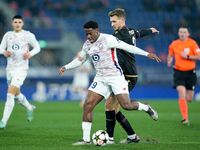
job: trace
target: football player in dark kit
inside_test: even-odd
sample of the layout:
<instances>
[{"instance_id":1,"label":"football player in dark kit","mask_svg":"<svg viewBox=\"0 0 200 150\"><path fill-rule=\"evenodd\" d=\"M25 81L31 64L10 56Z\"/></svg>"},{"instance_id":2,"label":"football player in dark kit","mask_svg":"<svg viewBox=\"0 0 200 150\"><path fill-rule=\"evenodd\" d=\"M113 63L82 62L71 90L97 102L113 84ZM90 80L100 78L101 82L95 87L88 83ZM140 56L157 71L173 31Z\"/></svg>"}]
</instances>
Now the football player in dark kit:
<instances>
[{"instance_id":1,"label":"football player in dark kit","mask_svg":"<svg viewBox=\"0 0 200 150\"><path fill-rule=\"evenodd\" d=\"M141 140L140 139L135 133L125 116L119 111L119 106L120 106L115 96L110 96L107 100L105 105L106 115L106 125L107 131L109 135L109 144L114 144L114 129L116 121L117 118L117 120L127 133L129 137L123 140L119 142L122 143L137 143ZM159 34L159 32L155 28L151 28L137 31L136 30L132 28L128 28L125 24L126 16L124 9L119 8L109 12L108 16L110 17L111 24L115 31L114 36L123 41L127 43L132 45L136 45L136 38L138 38L146 36L150 34L155 33ZM133 89L136 84L138 76L136 67L135 62L135 55L124 51L118 50L117 53L119 64L123 70L123 71L125 78L128 82L129 93L132 89ZM149 103L143 104L135 100L135 104L139 111L140 110L141 110L148 105L150 107ZM157 120L158 116L151 115L152 111L148 109L147 113L153 118L151 119Z\"/></svg>"}]
</instances>

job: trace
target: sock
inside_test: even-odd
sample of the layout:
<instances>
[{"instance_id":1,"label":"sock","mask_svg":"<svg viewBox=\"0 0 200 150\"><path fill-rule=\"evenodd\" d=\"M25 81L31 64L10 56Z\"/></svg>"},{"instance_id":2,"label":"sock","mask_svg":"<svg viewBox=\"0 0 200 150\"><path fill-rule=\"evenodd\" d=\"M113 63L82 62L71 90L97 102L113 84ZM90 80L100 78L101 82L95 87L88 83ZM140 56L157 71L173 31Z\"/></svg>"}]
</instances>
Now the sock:
<instances>
[{"instance_id":1,"label":"sock","mask_svg":"<svg viewBox=\"0 0 200 150\"><path fill-rule=\"evenodd\" d=\"M139 105L138 110L144 110L146 113L148 111L149 107L146 105L139 102L138 101Z\"/></svg>"},{"instance_id":2,"label":"sock","mask_svg":"<svg viewBox=\"0 0 200 150\"><path fill-rule=\"evenodd\" d=\"M3 115L2 121L6 124L7 124L7 122L13 110L15 104L14 99L14 95L10 93L7 93L7 101L6 101Z\"/></svg>"},{"instance_id":3,"label":"sock","mask_svg":"<svg viewBox=\"0 0 200 150\"><path fill-rule=\"evenodd\" d=\"M179 105L180 109L183 119L188 120L188 109L187 102L185 98L181 98L183 99L179 99Z\"/></svg>"},{"instance_id":4,"label":"sock","mask_svg":"<svg viewBox=\"0 0 200 150\"><path fill-rule=\"evenodd\" d=\"M111 111L107 111L105 112L106 116L106 130L110 138L113 138L114 136L114 129L116 121L115 110Z\"/></svg>"},{"instance_id":5,"label":"sock","mask_svg":"<svg viewBox=\"0 0 200 150\"><path fill-rule=\"evenodd\" d=\"M23 106L28 110L30 110L28 111L32 110L31 104L27 101L26 97L21 93L19 95L14 98Z\"/></svg>"},{"instance_id":6,"label":"sock","mask_svg":"<svg viewBox=\"0 0 200 150\"><path fill-rule=\"evenodd\" d=\"M83 140L86 141L90 141L90 134L92 123L90 122L82 122L83 138Z\"/></svg>"},{"instance_id":7,"label":"sock","mask_svg":"<svg viewBox=\"0 0 200 150\"><path fill-rule=\"evenodd\" d=\"M131 135L135 134L135 133L130 124L124 115L119 111L116 115L116 118L119 123L124 129L127 133L129 135Z\"/></svg>"}]
</instances>

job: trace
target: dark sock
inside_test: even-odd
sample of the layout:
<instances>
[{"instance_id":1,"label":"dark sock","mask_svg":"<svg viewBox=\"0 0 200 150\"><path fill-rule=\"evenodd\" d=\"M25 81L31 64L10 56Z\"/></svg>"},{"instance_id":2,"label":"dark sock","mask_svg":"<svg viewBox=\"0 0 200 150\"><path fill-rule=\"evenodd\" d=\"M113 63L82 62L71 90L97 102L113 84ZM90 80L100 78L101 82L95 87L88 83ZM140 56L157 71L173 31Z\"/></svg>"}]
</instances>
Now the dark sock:
<instances>
[{"instance_id":1,"label":"dark sock","mask_svg":"<svg viewBox=\"0 0 200 150\"><path fill-rule=\"evenodd\" d=\"M135 134L135 133L130 124L124 115L119 111L116 115L116 118L119 123L124 129L127 133L129 135L131 135Z\"/></svg>"},{"instance_id":2,"label":"dark sock","mask_svg":"<svg viewBox=\"0 0 200 150\"><path fill-rule=\"evenodd\" d=\"M113 137L114 135L114 129L116 121L115 111L114 110L112 111L108 111L104 112L106 113L106 130L109 136L109 137Z\"/></svg>"}]
</instances>

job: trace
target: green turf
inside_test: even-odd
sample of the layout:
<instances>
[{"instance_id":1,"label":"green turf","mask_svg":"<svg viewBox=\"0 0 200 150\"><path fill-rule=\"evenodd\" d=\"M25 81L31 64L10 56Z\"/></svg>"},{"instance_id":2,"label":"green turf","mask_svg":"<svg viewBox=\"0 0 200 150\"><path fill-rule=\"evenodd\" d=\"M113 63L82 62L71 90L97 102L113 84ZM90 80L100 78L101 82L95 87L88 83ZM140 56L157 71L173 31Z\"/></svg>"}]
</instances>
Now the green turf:
<instances>
[{"instance_id":1,"label":"green turf","mask_svg":"<svg viewBox=\"0 0 200 150\"><path fill-rule=\"evenodd\" d=\"M159 117L158 121L153 121L147 114L142 111L125 111L121 109L132 125L134 129L141 139L140 143L134 144L120 144L119 141L127 137L125 132L117 122L115 132L115 140L116 144L103 147L98 147L93 145L87 146L72 146L71 144L82 138L82 131L81 127L82 117L82 108L80 107L78 102L57 102L35 103L36 107L34 120L30 123L27 122L26 113L25 109L23 107L16 103L12 114L5 130L0 130L0 150L77 150L93 149L112 150L127 150L131 149L140 150L189 150L200 150L200 102L193 102L188 104L189 110L190 126L181 125L181 115L179 110L178 101L149 101L152 107L158 111ZM94 109L94 117L91 134L100 129L105 130L105 121L104 102L102 102ZM1 102L0 105L0 117L2 117L3 109L5 103Z\"/></svg>"}]
</instances>

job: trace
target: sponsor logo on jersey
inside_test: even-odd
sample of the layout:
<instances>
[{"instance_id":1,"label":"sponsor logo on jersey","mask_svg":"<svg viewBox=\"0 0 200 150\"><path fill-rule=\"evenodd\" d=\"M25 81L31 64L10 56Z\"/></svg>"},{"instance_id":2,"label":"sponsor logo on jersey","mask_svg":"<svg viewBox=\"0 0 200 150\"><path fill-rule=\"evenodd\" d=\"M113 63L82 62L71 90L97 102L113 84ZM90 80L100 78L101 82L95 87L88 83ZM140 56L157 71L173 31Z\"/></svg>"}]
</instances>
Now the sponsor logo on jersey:
<instances>
[{"instance_id":1,"label":"sponsor logo on jersey","mask_svg":"<svg viewBox=\"0 0 200 150\"><path fill-rule=\"evenodd\" d=\"M19 50L20 46L18 44L14 44L13 46L12 44L12 49L15 50Z\"/></svg>"},{"instance_id":2,"label":"sponsor logo on jersey","mask_svg":"<svg viewBox=\"0 0 200 150\"><path fill-rule=\"evenodd\" d=\"M92 57L92 58L94 61L98 61L100 58L101 57L97 54L94 54Z\"/></svg>"}]
</instances>

